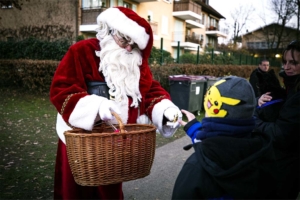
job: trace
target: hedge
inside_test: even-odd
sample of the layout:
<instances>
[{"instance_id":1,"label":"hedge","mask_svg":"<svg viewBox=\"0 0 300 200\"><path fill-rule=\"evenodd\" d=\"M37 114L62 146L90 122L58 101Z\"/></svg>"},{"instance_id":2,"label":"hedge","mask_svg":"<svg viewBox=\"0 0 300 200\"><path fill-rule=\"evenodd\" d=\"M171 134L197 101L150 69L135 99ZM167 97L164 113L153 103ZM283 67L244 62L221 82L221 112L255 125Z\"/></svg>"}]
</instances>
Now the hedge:
<instances>
[{"instance_id":1,"label":"hedge","mask_svg":"<svg viewBox=\"0 0 300 200\"><path fill-rule=\"evenodd\" d=\"M25 59L15 60L0 60L0 88L7 87L16 87L24 89L33 92L44 93L48 93L51 85L52 78L58 65L60 61L46 60L29 60ZM220 77L231 75L239 76L240 77L249 78L251 72L258 66L247 65L243 65L239 66L235 65L206 65L184 64L168 64L170 65L158 66L151 66L152 73L155 80L159 81L164 88L169 92L169 79L168 81L170 75L202 75ZM280 68L275 67L271 67L278 74Z\"/></svg>"}]
</instances>

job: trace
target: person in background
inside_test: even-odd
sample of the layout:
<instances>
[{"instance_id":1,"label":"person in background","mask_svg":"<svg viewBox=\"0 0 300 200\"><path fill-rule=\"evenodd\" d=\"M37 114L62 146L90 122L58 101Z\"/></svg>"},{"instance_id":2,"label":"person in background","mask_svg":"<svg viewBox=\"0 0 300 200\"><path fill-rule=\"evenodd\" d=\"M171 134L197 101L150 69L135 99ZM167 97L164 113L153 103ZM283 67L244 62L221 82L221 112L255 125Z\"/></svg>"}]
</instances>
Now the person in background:
<instances>
[{"instance_id":1,"label":"person in background","mask_svg":"<svg viewBox=\"0 0 300 200\"><path fill-rule=\"evenodd\" d=\"M215 83L206 93L204 100L205 116L200 123L193 114L184 110L181 111L187 116L188 122L181 121L188 136L191 137L195 152L190 156L184 164L176 180L173 190L172 199L276 199L276 165L274 165L274 156L270 138L267 134L257 133L252 136L252 131L256 125L253 116L256 104L256 99L252 87L246 79L234 76L230 76L223 78Z\"/></svg>"},{"instance_id":2,"label":"person in background","mask_svg":"<svg viewBox=\"0 0 300 200\"><path fill-rule=\"evenodd\" d=\"M300 167L299 165L300 151L300 141L299 137L300 133L300 41L292 41L284 51L282 56L283 70L280 75L283 79L286 91L286 98L279 112L277 119L273 122L267 122L262 119L256 111L256 131L266 133L272 138L276 159L279 169L279 173L278 198L287 199L296 199L300 189L300 175L299 171ZM258 106L261 106L273 99L269 92L268 92L259 97L258 102Z\"/></svg>"},{"instance_id":3,"label":"person in background","mask_svg":"<svg viewBox=\"0 0 300 200\"><path fill-rule=\"evenodd\" d=\"M98 28L96 38L83 40L71 46L59 65L54 75L50 90L50 99L58 112L56 128L59 137L55 170L54 199L123 199L122 183L94 187L80 186L74 180L68 161L65 142L64 131L77 127L86 130L92 130L96 122L118 123L110 111L115 111L120 117L124 124L130 123L147 124L153 123L164 137L172 137L179 125L178 121L182 115L178 107L173 104L167 91L163 89L159 83L153 79L148 62L153 42L153 35L152 30L148 22L129 9L121 7L107 8L97 18ZM97 94L89 93L89 85L94 85L102 82L106 87L99 87L102 91Z\"/></svg>"},{"instance_id":4,"label":"person in background","mask_svg":"<svg viewBox=\"0 0 300 200\"><path fill-rule=\"evenodd\" d=\"M268 72L269 68L269 61L265 59L261 60L261 61L256 69L252 71L251 75L250 76L249 81L254 91L255 95L255 97L259 97L261 95L258 87L258 80L257 73L263 73Z\"/></svg>"}]
</instances>

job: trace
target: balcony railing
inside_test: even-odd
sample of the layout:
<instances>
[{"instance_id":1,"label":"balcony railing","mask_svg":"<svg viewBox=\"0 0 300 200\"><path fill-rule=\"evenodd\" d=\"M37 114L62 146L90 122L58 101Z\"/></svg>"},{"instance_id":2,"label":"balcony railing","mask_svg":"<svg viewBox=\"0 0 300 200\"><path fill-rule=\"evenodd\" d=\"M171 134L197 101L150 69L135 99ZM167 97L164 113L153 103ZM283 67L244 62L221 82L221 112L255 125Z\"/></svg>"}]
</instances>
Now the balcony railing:
<instances>
[{"instance_id":1,"label":"balcony railing","mask_svg":"<svg viewBox=\"0 0 300 200\"><path fill-rule=\"evenodd\" d=\"M215 26L208 26L210 27L206 27L206 31L218 31L219 28Z\"/></svg>"},{"instance_id":2,"label":"balcony railing","mask_svg":"<svg viewBox=\"0 0 300 200\"><path fill-rule=\"evenodd\" d=\"M173 35L173 41L176 42L180 41L181 42L189 42L200 45L201 47L203 43L203 39L201 39L201 35L199 34L185 34L185 32L174 32Z\"/></svg>"},{"instance_id":3,"label":"balcony railing","mask_svg":"<svg viewBox=\"0 0 300 200\"><path fill-rule=\"evenodd\" d=\"M221 29L219 26L215 27L216 26L208 26L210 27L206 27L206 34L209 35L217 37L222 37L226 38L227 37L229 32L228 29L224 28Z\"/></svg>"},{"instance_id":4,"label":"balcony railing","mask_svg":"<svg viewBox=\"0 0 300 200\"><path fill-rule=\"evenodd\" d=\"M173 4L174 2L173 8L173 12L180 11L191 11L199 15L201 15L201 6L190 0L186 0L182 1L174 1Z\"/></svg>"},{"instance_id":5,"label":"balcony railing","mask_svg":"<svg viewBox=\"0 0 300 200\"><path fill-rule=\"evenodd\" d=\"M97 24L97 21L96 20L99 14L105 10L107 9L104 7L99 7L97 8L83 8L81 9L82 13L81 20L81 25L96 24Z\"/></svg>"},{"instance_id":6,"label":"balcony railing","mask_svg":"<svg viewBox=\"0 0 300 200\"><path fill-rule=\"evenodd\" d=\"M193 34L189 34L191 35L186 35L185 37L185 41L188 42L196 43L197 44L202 45L203 41L200 36L201 35Z\"/></svg>"}]
</instances>

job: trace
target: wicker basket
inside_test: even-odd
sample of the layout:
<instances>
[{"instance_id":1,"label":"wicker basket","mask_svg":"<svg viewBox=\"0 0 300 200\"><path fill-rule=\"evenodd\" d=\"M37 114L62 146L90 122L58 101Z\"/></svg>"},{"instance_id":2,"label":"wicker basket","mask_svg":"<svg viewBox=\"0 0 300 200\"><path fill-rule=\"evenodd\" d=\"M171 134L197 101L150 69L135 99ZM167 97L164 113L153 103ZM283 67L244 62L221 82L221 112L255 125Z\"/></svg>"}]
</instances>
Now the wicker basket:
<instances>
[{"instance_id":1,"label":"wicker basket","mask_svg":"<svg viewBox=\"0 0 300 200\"><path fill-rule=\"evenodd\" d=\"M119 124L117 127L120 131L119 133L114 132L111 126L103 125L95 128L91 131L87 131L80 129L75 129L65 132L66 143L68 159L72 173L77 184L84 186L95 186L113 184L142 178L150 174L151 169L155 153L156 129L154 125L132 124L128 124L124 125L119 117L116 113L112 112Z\"/></svg>"}]
</instances>

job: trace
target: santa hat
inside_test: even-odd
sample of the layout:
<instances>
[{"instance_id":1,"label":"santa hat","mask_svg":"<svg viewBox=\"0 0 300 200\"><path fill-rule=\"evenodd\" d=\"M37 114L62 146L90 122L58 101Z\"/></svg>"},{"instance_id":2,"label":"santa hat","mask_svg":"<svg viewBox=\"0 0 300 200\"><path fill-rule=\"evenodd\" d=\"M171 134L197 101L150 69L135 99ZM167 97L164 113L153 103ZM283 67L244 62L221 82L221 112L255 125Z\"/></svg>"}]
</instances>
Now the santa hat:
<instances>
[{"instance_id":1,"label":"santa hat","mask_svg":"<svg viewBox=\"0 0 300 200\"><path fill-rule=\"evenodd\" d=\"M152 46L153 40L152 31L151 27L147 21L143 18L142 18L133 11L127 8L121 7L113 7L107 9L100 14L97 18L97 22L99 25L102 21L102 23L106 23L110 28L118 30L121 33L130 37L137 44L140 49L144 51L150 47L150 52Z\"/></svg>"}]
</instances>

